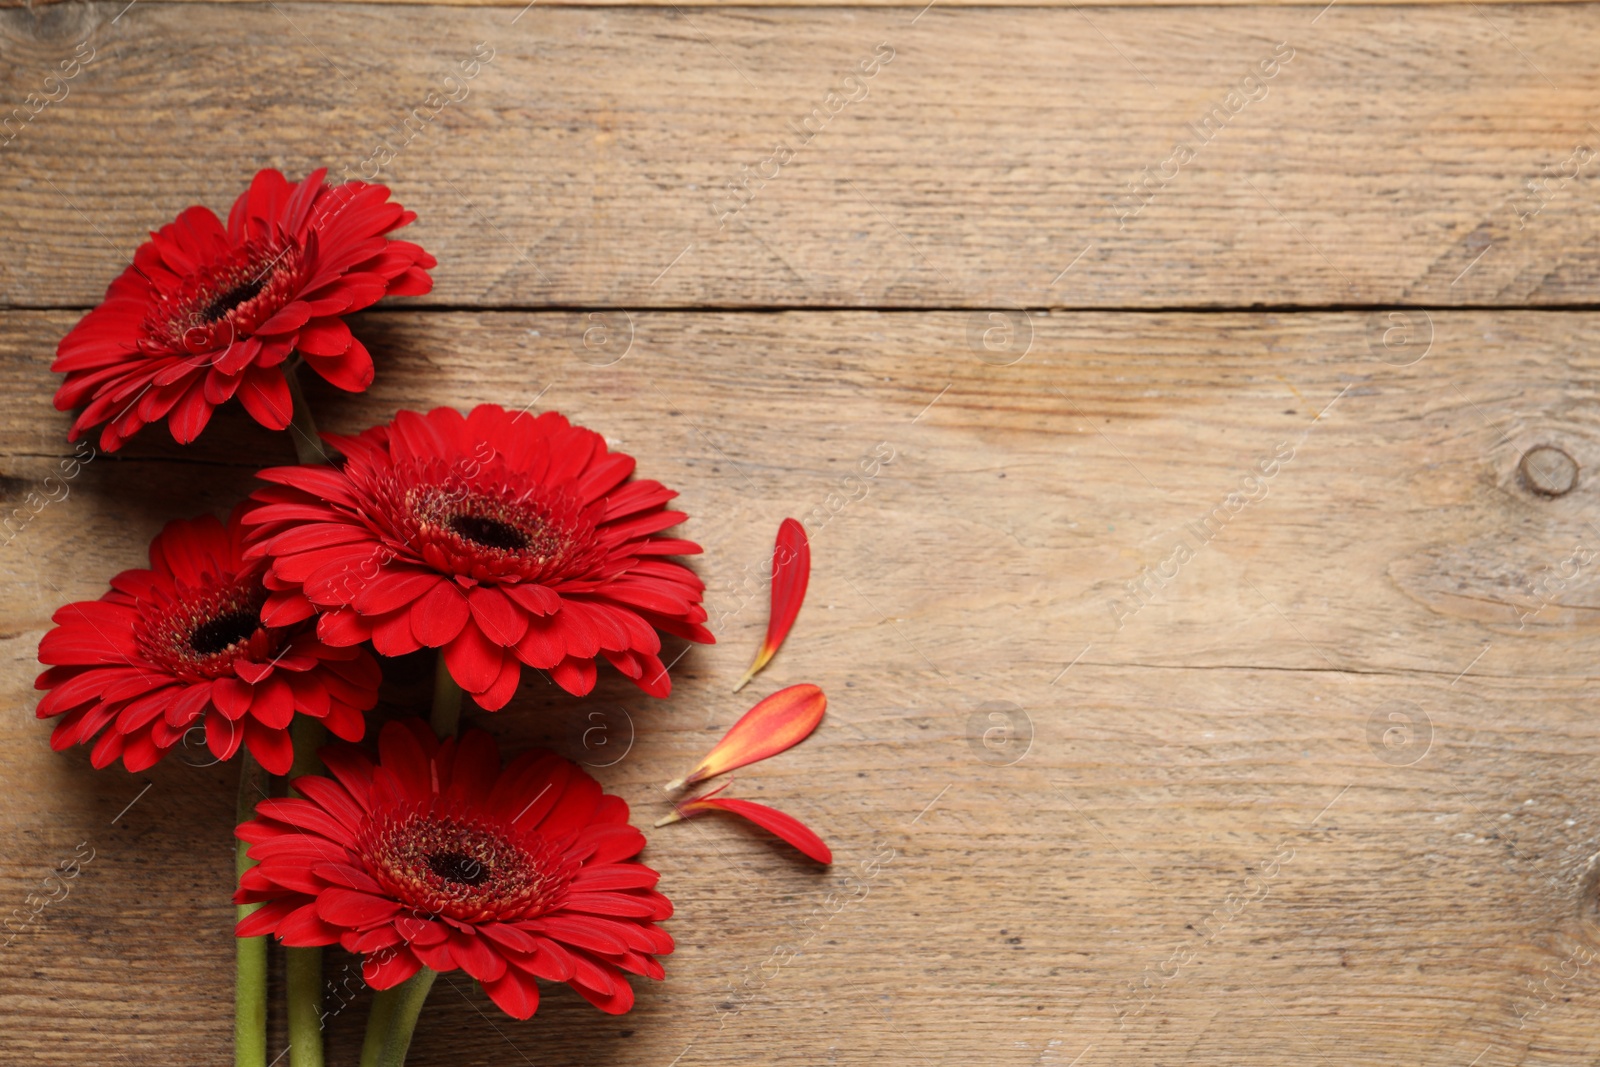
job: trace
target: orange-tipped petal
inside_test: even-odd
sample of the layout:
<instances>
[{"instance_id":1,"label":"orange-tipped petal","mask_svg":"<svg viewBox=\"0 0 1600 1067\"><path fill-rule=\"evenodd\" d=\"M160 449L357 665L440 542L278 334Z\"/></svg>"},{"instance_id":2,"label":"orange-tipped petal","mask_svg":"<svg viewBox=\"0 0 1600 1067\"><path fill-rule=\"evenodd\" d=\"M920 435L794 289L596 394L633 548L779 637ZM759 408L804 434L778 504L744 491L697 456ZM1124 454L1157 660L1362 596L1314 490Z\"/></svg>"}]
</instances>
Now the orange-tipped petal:
<instances>
[{"instance_id":1,"label":"orange-tipped petal","mask_svg":"<svg viewBox=\"0 0 1600 1067\"><path fill-rule=\"evenodd\" d=\"M825 865L832 864L832 852L819 836L794 817L767 806L746 800L729 798L712 798L712 794L708 794L676 804L676 818L670 817L656 824L689 818L707 811L726 811L744 818L780 838L810 858Z\"/></svg>"},{"instance_id":2,"label":"orange-tipped petal","mask_svg":"<svg viewBox=\"0 0 1600 1067\"><path fill-rule=\"evenodd\" d=\"M803 602L809 579L810 567L809 540L802 525L794 518L787 518L780 524L772 560L771 603L768 629L763 643L754 661L734 688L735 693L751 680L773 657L789 632Z\"/></svg>"},{"instance_id":3,"label":"orange-tipped petal","mask_svg":"<svg viewBox=\"0 0 1600 1067\"><path fill-rule=\"evenodd\" d=\"M788 687L766 697L747 712L689 774L667 785L666 790L672 791L781 753L806 738L820 724L828 704L823 691L814 684L803 683Z\"/></svg>"}]
</instances>

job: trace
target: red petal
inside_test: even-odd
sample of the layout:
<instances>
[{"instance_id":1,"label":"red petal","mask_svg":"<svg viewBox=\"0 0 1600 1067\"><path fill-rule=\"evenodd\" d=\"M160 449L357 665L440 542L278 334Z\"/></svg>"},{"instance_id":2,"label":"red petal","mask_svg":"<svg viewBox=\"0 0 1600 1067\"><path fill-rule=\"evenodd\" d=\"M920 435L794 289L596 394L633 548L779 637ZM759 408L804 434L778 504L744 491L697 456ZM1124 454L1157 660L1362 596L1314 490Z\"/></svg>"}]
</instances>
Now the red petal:
<instances>
[{"instance_id":1,"label":"red petal","mask_svg":"<svg viewBox=\"0 0 1600 1067\"><path fill-rule=\"evenodd\" d=\"M310 316L310 308L305 302L296 301L287 305L259 326L256 331L259 335L274 335L288 332L306 323Z\"/></svg>"},{"instance_id":2,"label":"red petal","mask_svg":"<svg viewBox=\"0 0 1600 1067\"><path fill-rule=\"evenodd\" d=\"M517 644L528 626L527 615L510 601L499 588L488 586L477 586L468 593L469 606L473 617L485 636L499 646L508 648Z\"/></svg>"},{"instance_id":3,"label":"red petal","mask_svg":"<svg viewBox=\"0 0 1600 1067\"><path fill-rule=\"evenodd\" d=\"M380 655L392 657L409 654L422 648L411 628L410 607L397 610L386 616L370 620L371 637L374 647Z\"/></svg>"},{"instance_id":4,"label":"red petal","mask_svg":"<svg viewBox=\"0 0 1600 1067\"><path fill-rule=\"evenodd\" d=\"M317 638L325 644L335 647L347 647L357 645L373 636L369 624L354 609L343 608L320 615L317 622Z\"/></svg>"},{"instance_id":5,"label":"red petal","mask_svg":"<svg viewBox=\"0 0 1600 1067\"><path fill-rule=\"evenodd\" d=\"M425 720L419 719L392 720L383 727L379 737L380 770L392 776L409 798L420 799L430 794L432 787L432 758L438 749L438 742Z\"/></svg>"},{"instance_id":6,"label":"red petal","mask_svg":"<svg viewBox=\"0 0 1600 1067\"><path fill-rule=\"evenodd\" d=\"M346 863L330 862L315 865L312 870L313 874L327 882L353 889L374 894L381 894L381 889L376 881L363 871ZM405 920L397 919L397 924Z\"/></svg>"},{"instance_id":7,"label":"red petal","mask_svg":"<svg viewBox=\"0 0 1600 1067\"><path fill-rule=\"evenodd\" d=\"M303 354L329 357L342 355L349 347L353 335L342 318L330 317L310 321L299 331L297 346Z\"/></svg>"},{"instance_id":8,"label":"red petal","mask_svg":"<svg viewBox=\"0 0 1600 1067\"><path fill-rule=\"evenodd\" d=\"M432 290L432 278L423 270L414 267L409 269L390 282L388 290L389 295L403 296L424 295Z\"/></svg>"},{"instance_id":9,"label":"red petal","mask_svg":"<svg viewBox=\"0 0 1600 1067\"><path fill-rule=\"evenodd\" d=\"M301 795L319 805L323 810L343 824L353 833L359 833L367 814L334 779L318 775L303 775L292 780L290 784Z\"/></svg>"},{"instance_id":10,"label":"red petal","mask_svg":"<svg viewBox=\"0 0 1600 1067\"><path fill-rule=\"evenodd\" d=\"M471 976L481 982L491 982L501 977L507 969L505 960L486 940L476 935L453 931L450 940L451 953L456 962Z\"/></svg>"},{"instance_id":11,"label":"red petal","mask_svg":"<svg viewBox=\"0 0 1600 1067\"><path fill-rule=\"evenodd\" d=\"M301 833L297 835L297 842L317 852L325 853L328 860L337 860L341 855L340 848L329 845L325 847L322 841L317 840L317 835L341 846L355 847L357 840L357 831L341 822L316 803L300 797L266 798L257 802L256 809L258 815L297 828Z\"/></svg>"},{"instance_id":12,"label":"red petal","mask_svg":"<svg viewBox=\"0 0 1600 1067\"><path fill-rule=\"evenodd\" d=\"M291 947L317 947L336 944L339 939L340 930L318 918L316 901L310 901L279 922L275 933L284 944Z\"/></svg>"},{"instance_id":13,"label":"red petal","mask_svg":"<svg viewBox=\"0 0 1600 1067\"><path fill-rule=\"evenodd\" d=\"M225 677L212 682L211 699L222 715L228 719L237 719L244 715L250 708L253 693L251 687L238 679Z\"/></svg>"},{"instance_id":14,"label":"red petal","mask_svg":"<svg viewBox=\"0 0 1600 1067\"><path fill-rule=\"evenodd\" d=\"M548 840L559 841L577 834L594 821L594 816L603 796L603 789L596 780L574 767L558 802L540 823L538 827L540 834Z\"/></svg>"},{"instance_id":15,"label":"red petal","mask_svg":"<svg viewBox=\"0 0 1600 1067\"><path fill-rule=\"evenodd\" d=\"M478 926L479 933L518 953L527 954L537 952L538 944L531 936L509 923L492 922Z\"/></svg>"},{"instance_id":16,"label":"red petal","mask_svg":"<svg viewBox=\"0 0 1600 1067\"><path fill-rule=\"evenodd\" d=\"M442 650L452 678L467 692L477 694L489 690L500 676L505 650L483 635L476 624L469 624Z\"/></svg>"},{"instance_id":17,"label":"red petal","mask_svg":"<svg viewBox=\"0 0 1600 1067\"><path fill-rule=\"evenodd\" d=\"M786 518L780 525L772 558L771 605L767 634L755 660L733 690L738 691L771 660L789 632L803 602L810 574L810 558L809 541L802 525L794 518Z\"/></svg>"},{"instance_id":18,"label":"red petal","mask_svg":"<svg viewBox=\"0 0 1600 1067\"><path fill-rule=\"evenodd\" d=\"M655 887L660 877L659 873L641 864L633 863L600 864L590 863L581 870L572 883L572 891L590 893L617 890Z\"/></svg>"},{"instance_id":19,"label":"red petal","mask_svg":"<svg viewBox=\"0 0 1600 1067\"><path fill-rule=\"evenodd\" d=\"M394 920L395 929L407 941L423 947L430 947L444 943L449 938L449 928L440 922L429 919L423 919L402 914Z\"/></svg>"},{"instance_id":20,"label":"red petal","mask_svg":"<svg viewBox=\"0 0 1600 1067\"><path fill-rule=\"evenodd\" d=\"M351 795L358 804L365 807L369 804L373 767L369 757L353 746L336 745L325 748L319 754L329 772Z\"/></svg>"},{"instance_id":21,"label":"red petal","mask_svg":"<svg viewBox=\"0 0 1600 1067\"><path fill-rule=\"evenodd\" d=\"M485 991L498 1007L514 1018L525 1020L533 1016L539 1004L539 997L536 979L512 967L508 967L500 978L484 985Z\"/></svg>"},{"instance_id":22,"label":"red petal","mask_svg":"<svg viewBox=\"0 0 1600 1067\"><path fill-rule=\"evenodd\" d=\"M593 689L596 679L597 670L593 659L582 659L569 656L551 670L552 679L568 692L576 696L585 696Z\"/></svg>"},{"instance_id":23,"label":"red petal","mask_svg":"<svg viewBox=\"0 0 1600 1067\"><path fill-rule=\"evenodd\" d=\"M519 583L502 587L501 591L522 607L529 613L536 615L549 615L555 613L561 606L561 597L548 587L534 583Z\"/></svg>"},{"instance_id":24,"label":"red petal","mask_svg":"<svg viewBox=\"0 0 1600 1067\"><path fill-rule=\"evenodd\" d=\"M619 977L615 981L611 992L606 994L578 981L569 982L571 988L596 1007L609 1014L623 1014L630 1010L634 1002L634 996L631 988L625 980Z\"/></svg>"},{"instance_id":25,"label":"red petal","mask_svg":"<svg viewBox=\"0 0 1600 1067\"><path fill-rule=\"evenodd\" d=\"M458 965L446 942L432 945L412 944L410 947L424 966L439 972L447 972L457 969Z\"/></svg>"},{"instance_id":26,"label":"red petal","mask_svg":"<svg viewBox=\"0 0 1600 1067\"><path fill-rule=\"evenodd\" d=\"M327 716L322 720L329 732L339 739L347 741L360 741L365 734L366 720L360 710L347 704L332 700Z\"/></svg>"},{"instance_id":27,"label":"red petal","mask_svg":"<svg viewBox=\"0 0 1600 1067\"><path fill-rule=\"evenodd\" d=\"M283 372L277 368L252 367L244 376L237 393L238 398L255 421L271 429L282 430L289 426L292 415L292 398Z\"/></svg>"},{"instance_id":28,"label":"red petal","mask_svg":"<svg viewBox=\"0 0 1600 1067\"><path fill-rule=\"evenodd\" d=\"M541 669L549 669L562 661L567 653L562 633L563 626L557 615L529 617L527 629L517 647L517 657L530 666Z\"/></svg>"},{"instance_id":29,"label":"red petal","mask_svg":"<svg viewBox=\"0 0 1600 1067\"><path fill-rule=\"evenodd\" d=\"M235 722L221 716L208 717L206 724L206 741L208 749L219 760L230 759L237 751L244 739L244 729Z\"/></svg>"},{"instance_id":30,"label":"red petal","mask_svg":"<svg viewBox=\"0 0 1600 1067\"><path fill-rule=\"evenodd\" d=\"M362 961L362 978L374 989L379 990L393 988L415 975L421 968L421 963L410 950L402 946L378 950Z\"/></svg>"},{"instance_id":31,"label":"red petal","mask_svg":"<svg viewBox=\"0 0 1600 1067\"><path fill-rule=\"evenodd\" d=\"M403 939L392 924L384 924L365 931L347 931L341 935L340 944L348 951L362 953L382 953L386 950L394 950L402 945Z\"/></svg>"},{"instance_id":32,"label":"red petal","mask_svg":"<svg viewBox=\"0 0 1600 1067\"><path fill-rule=\"evenodd\" d=\"M531 959L519 961L528 972L549 981L567 982L574 976L576 967L574 953L555 940L545 937L536 938L539 950Z\"/></svg>"},{"instance_id":33,"label":"red petal","mask_svg":"<svg viewBox=\"0 0 1600 1067\"><path fill-rule=\"evenodd\" d=\"M269 663L257 663L241 657L235 660L234 667L235 673L244 681L252 685L262 682L270 676L273 670L273 665Z\"/></svg>"},{"instance_id":34,"label":"red petal","mask_svg":"<svg viewBox=\"0 0 1600 1067\"><path fill-rule=\"evenodd\" d=\"M294 715L295 703L291 686L279 675L274 675L255 687L250 715L263 726L276 730L282 730L288 727Z\"/></svg>"},{"instance_id":35,"label":"red petal","mask_svg":"<svg viewBox=\"0 0 1600 1067\"><path fill-rule=\"evenodd\" d=\"M169 415L169 426L175 440L181 444L191 443L207 425L214 407L204 398L204 376L198 376Z\"/></svg>"},{"instance_id":36,"label":"red petal","mask_svg":"<svg viewBox=\"0 0 1600 1067\"><path fill-rule=\"evenodd\" d=\"M612 924L602 920L579 915L558 912L535 920L534 924L543 932L562 943L584 949L608 955L619 955L627 950L627 945L614 933Z\"/></svg>"},{"instance_id":37,"label":"red petal","mask_svg":"<svg viewBox=\"0 0 1600 1067\"><path fill-rule=\"evenodd\" d=\"M680 788L781 753L809 736L821 722L826 709L826 698L821 689L813 684L798 684L776 692L759 702L738 721L688 775L669 785L669 789Z\"/></svg>"},{"instance_id":38,"label":"red petal","mask_svg":"<svg viewBox=\"0 0 1600 1067\"><path fill-rule=\"evenodd\" d=\"M434 586L447 580L437 573L429 571L395 569L381 572L362 584L350 604L364 615L383 615L407 605L431 591Z\"/></svg>"},{"instance_id":39,"label":"red petal","mask_svg":"<svg viewBox=\"0 0 1600 1067\"><path fill-rule=\"evenodd\" d=\"M244 730L244 743L254 758L271 774L286 775L293 765L293 749L291 740L287 729L274 729L263 725L253 718L243 719Z\"/></svg>"},{"instance_id":40,"label":"red petal","mask_svg":"<svg viewBox=\"0 0 1600 1067\"><path fill-rule=\"evenodd\" d=\"M351 337L347 350L336 356L323 356L307 353L304 358L312 369L335 386L347 392L362 392L371 384L375 376L375 368L370 354L360 340Z\"/></svg>"},{"instance_id":41,"label":"red petal","mask_svg":"<svg viewBox=\"0 0 1600 1067\"><path fill-rule=\"evenodd\" d=\"M767 806L741 799L700 797L676 805L678 813L685 818L710 810L726 811L740 816L771 832L817 862L827 864L832 862L831 850L816 834L795 818Z\"/></svg>"},{"instance_id":42,"label":"red petal","mask_svg":"<svg viewBox=\"0 0 1600 1067\"><path fill-rule=\"evenodd\" d=\"M474 698L484 710L495 711L503 707L515 693L521 681L521 665L516 656L508 652L502 656L500 673L493 684L482 693L474 694Z\"/></svg>"},{"instance_id":43,"label":"red petal","mask_svg":"<svg viewBox=\"0 0 1600 1067\"><path fill-rule=\"evenodd\" d=\"M426 647L441 647L456 638L467 624L470 614L466 597L454 583L446 581L440 583L413 604L410 615L413 634Z\"/></svg>"},{"instance_id":44,"label":"red petal","mask_svg":"<svg viewBox=\"0 0 1600 1067\"><path fill-rule=\"evenodd\" d=\"M369 894L341 888L330 888L322 893L318 899L318 913L325 921L353 929L374 926L386 922L400 913L402 907L394 901Z\"/></svg>"},{"instance_id":45,"label":"red petal","mask_svg":"<svg viewBox=\"0 0 1600 1067\"><path fill-rule=\"evenodd\" d=\"M650 902L625 893L607 892L591 893L573 892L564 900L563 907L583 914L627 919L632 918L647 919L654 913L654 907Z\"/></svg>"},{"instance_id":46,"label":"red petal","mask_svg":"<svg viewBox=\"0 0 1600 1067\"><path fill-rule=\"evenodd\" d=\"M273 901L265 904L238 922L235 929L236 937L250 937L267 935L274 932L280 920L306 903L306 898L297 896ZM249 901L236 901L241 904Z\"/></svg>"}]
</instances>

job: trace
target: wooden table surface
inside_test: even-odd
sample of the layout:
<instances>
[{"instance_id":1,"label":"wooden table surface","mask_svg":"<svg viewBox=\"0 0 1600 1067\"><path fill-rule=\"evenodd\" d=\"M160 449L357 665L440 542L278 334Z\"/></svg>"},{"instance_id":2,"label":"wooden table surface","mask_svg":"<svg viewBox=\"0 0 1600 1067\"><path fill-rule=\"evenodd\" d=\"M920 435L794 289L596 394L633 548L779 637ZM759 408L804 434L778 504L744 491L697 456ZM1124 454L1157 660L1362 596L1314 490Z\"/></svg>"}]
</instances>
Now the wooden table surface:
<instances>
[{"instance_id":1,"label":"wooden table surface","mask_svg":"<svg viewBox=\"0 0 1600 1067\"><path fill-rule=\"evenodd\" d=\"M440 257L432 295L389 302L356 320L380 367L368 394L308 390L323 426L350 433L405 408L492 402L557 408L640 457L640 470L681 490L720 643L680 659L671 700L653 701L611 675L583 702L529 681L506 711L468 715L515 750L543 743L584 762L647 823L665 810L661 790L763 692L810 680L830 693L828 721L804 746L740 775L740 792L795 812L832 842L838 862L823 873L737 822L708 820L653 831L647 855L677 906L666 982L640 982L635 1012L613 1019L555 988L530 1022L509 1021L460 973L435 987L410 1061L418 1067L593 1065L1593 1064L1600 1055L1600 667L1600 193L1600 25L1595 4L959 3L574 4L116 0L0 10L0 106L19 106L84 41L95 57L0 153L0 505L33 516L0 547L0 914L11 914L59 860L94 852L71 889L0 950L0 1060L7 1064L230 1064L233 767L185 752L144 774L92 770L83 751L53 754L33 713L37 644L58 604L98 596L169 516L228 509L290 446L228 407L188 450L151 431L92 463L36 515L26 501L69 452L48 366L56 343L152 230L193 202L223 210L258 167L355 173L387 138L382 178L420 218L407 234ZM813 530L813 586L787 647L752 688L730 694L766 623L758 571L780 518L794 514ZM330 952L330 1064L353 1065L366 1009L347 956ZM382 712L403 715L425 698L427 662L393 662ZM460 100L424 105L480 42L493 53Z\"/></svg>"}]
</instances>

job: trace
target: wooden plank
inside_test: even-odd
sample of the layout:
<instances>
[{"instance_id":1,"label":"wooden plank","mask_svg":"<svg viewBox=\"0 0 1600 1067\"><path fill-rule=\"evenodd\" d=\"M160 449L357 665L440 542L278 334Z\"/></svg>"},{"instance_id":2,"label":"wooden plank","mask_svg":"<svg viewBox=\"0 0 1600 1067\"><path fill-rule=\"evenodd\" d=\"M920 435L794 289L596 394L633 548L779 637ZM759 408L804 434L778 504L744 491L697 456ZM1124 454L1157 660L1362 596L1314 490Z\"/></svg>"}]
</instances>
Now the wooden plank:
<instances>
[{"instance_id":1,"label":"wooden plank","mask_svg":"<svg viewBox=\"0 0 1600 1067\"><path fill-rule=\"evenodd\" d=\"M540 743L601 764L582 739L594 709L633 747L599 776L651 819L664 781L687 765L747 704L727 691L759 638L766 611L740 591L783 515L809 516L815 539L813 588L794 634L757 689L815 679L831 692L829 721L804 747L741 774L736 789L794 811L826 833L841 861L822 875L731 823L655 830L649 852L678 906L667 982L642 985L636 1013L610 1020L556 990L527 1025L507 1022L458 974L429 1001L412 1064L669 1063L1205 1064L1590 1063L1595 1058L1597 830L1588 801L1600 786L1595 574L1600 315L1438 311L1406 323L1366 314L1041 314L1009 325L1032 340L1004 353L982 348L987 313L645 313L605 323L627 345L586 350L579 313L366 315L356 327L381 353L378 383L361 398L311 390L325 426L353 430L402 406L490 401L558 407L641 457L641 469L680 489L723 643L685 656L670 703L651 702L610 679L581 705L528 685L505 713L471 716L515 748ZM256 464L288 458L288 447L232 414L189 451L138 439L121 459L97 458L0 553L0 689L15 712L0 724L0 903L9 908L81 841L97 852L73 891L2 952L0 1049L8 1062L79 1063L110 1047L139 1062L222 1062L227 1058L230 957L224 926L231 773L172 761L143 776L92 772L80 753L53 755L28 709L37 640L60 600L95 595L170 513L229 505ZM0 315L0 468L10 507L65 454L42 355L72 316L53 312ZM1538 493L1518 468L1541 445L1574 459L1578 485L1560 497ZM331 1021L332 1063L354 1055L364 1001ZM398 663L387 706L416 706L427 664ZM886 444L894 458L863 479L857 461Z\"/></svg>"},{"instance_id":2,"label":"wooden plank","mask_svg":"<svg viewBox=\"0 0 1600 1067\"><path fill-rule=\"evenodd\" d=\"M721 11L485 8L300 4L205 6L144 3L113 19L110 7L72 6L3 16L4 100L23 102L86 39L96 56L0 153L10 190L0 207L9 252L0 266L0 302L14 306L84 306L94 301L146 231L195 201L224 209L258 166L378 173L422 216L410 234L442 257L432 304L450 306L1220 307L1242 305L1584 305L1597 299L1596 99L1600 97L1600 43L1587 7L1245 7L1228 9L952 10L770 8ZM495 54L468 83L443 81L481 42ZM433 109L453 85L461 101Z\"/></svg>"},{"instance_id":3,"label":"wooden plank","mask_svg":"<svg viewBox=\"0 0 1600 1067\"><path fill-rule=\"evenodd\" d=\"M1300 0L1108 0L1092 5L1077 5L1068 0L962 0L958 3L939 3L940 7L947 10L971 8L1059 7L1095 10L1111 7L1160 7L1183 6L1225 7L1244 6L1307 6ZM540 3L541 8L594 7L676 7L681 11L692 13L704 8L741 8L794 7L793 0L699 0L695 3L672 5L669 0L562 0L558 3ZM908 18L916 15L921 5L906 4L899 0L811 0L805 7L892 7L904 10ZM427 5L434 0L299 0L306 5L342 3L381 5ZM514 16L526 5L497 0L460 0L459 6L503 9L508 16ZM0 8L40 8L70 2L66 0L0 0ZM258 0L142 0L146 3L235 4L254 3ZM1500 0L1500 5L1544 3L1587 3L1591 0ZM1340 7L1387 5L1392 0L1339 0ZM1413 5L1456 4L1460 0L1410 0ZM1309 14L1315 14L1319 5L1310 5Z\"/></svg>"}]
</instances>

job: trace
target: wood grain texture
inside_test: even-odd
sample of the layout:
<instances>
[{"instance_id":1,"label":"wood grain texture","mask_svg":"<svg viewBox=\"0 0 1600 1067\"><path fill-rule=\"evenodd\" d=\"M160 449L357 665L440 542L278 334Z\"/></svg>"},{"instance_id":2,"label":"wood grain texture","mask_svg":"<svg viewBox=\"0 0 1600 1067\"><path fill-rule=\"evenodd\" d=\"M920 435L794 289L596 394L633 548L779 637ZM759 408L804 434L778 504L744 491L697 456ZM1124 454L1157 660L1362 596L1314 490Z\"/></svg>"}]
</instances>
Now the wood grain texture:
<instances>
[{"instance_id":1,"label":"wood grain texture","mask_svg":"<svg viewBox=\"0 0 1600 1067\"><path fill-rule=\"evenodd\" d=\"M674 4L669 0L562 0L558 3L539 3L543 8L594 7L673 7L692 13L703 8L793 7L793 0L698 0L691 4ZM1307 6L1299 0L1116 0L1094 4L1089 11L1107 7L1182 6L1226 7L1243 6ZM946 9L1017 7L1047 7L1084 8L1070 0L962 0L958 4L940 1L939 6ZM816 0L807 7L892 7L904 10L908 18L915 16L922 5L906 4L900 0ZM299 0L307 5L355 3L377 6L425 6L436 0ZM527 4L509 3L505 0L458 0L453 6L505 9L508 16L514 16ZM19 8L37 9L79 2L72 0L0 0L0 9ZM241 4L256 3L260 0L140 0L144 3ZM1565 3L1582 4L1592 0L1500 0L1505 4ZM1392 0L1339 0L1340 6L1376 6L1388 4ZM1460 0L1413 0L1418 5L1457 4ZM1314 15L1322 5L1309 5L1308 15Z\"/></svg>"},{"instance_id":2,"label":"wood grain texture","mask_svg":"<svg viewBox=\"0 0 1600 1067\"><path fill-rule=\"evenodd\" d=\"M145 233L196 201L223 211L257 167L379 174L421 218L408 234L442 257L431 305L522 307L1140 307L1594 304L1597 292L1596 101L1600 96L1600 41L1590 6L1119 8L1086 10L898 8L532 9L316 4L61 4L0 16L0 94L19 107L84 40L95 56L0 152L9 194L0 201L0 304L79 307L95 301ZM495 56L455 91L443 80L481 41ZM861 78L880 46L894 57ZM463 98L433 110L447 90Z\"/></svg>"},{"instance_id":3,"label":"wood grain texture","mask_svg":"<svg viewBox=\"0 0 1600 1067\"><path fill-rule=\"evenodd\" d=\"M728 692L764 631L765 607L746 583L783 515L806 517L815 539L812 591L789 642L749 695L814 680L831 694L829 717L813 740L740 776L736 790L799 814L831 840L839 862L821 874L736 823L707 821L654 830L647 854L678 906L667 982L641 984L637 1011L611 1020L555 989L530 1023L506 1021L458 974L435 988L413 1054L416 1066L484 1064L1281 1064L1589 1064L1600 1054L1595 795L1600 786L1597 669L1600 314L1536 312L1165 314L1052 313L997 324L985 312L813 312L455 313L404 311L364 315L355 327L381 355L378 382L360 398L311 390L324 426L353 431L402 407L489 401L557 407L641 458L641 471L680 489L721 643L684 656L670 702L644 699L611 677L584 703L527 684L506 712L469 716L515 749L542 743L599 765L600 778L648 821L662 808L659 784L685 770L749 702ZM170 761L145 775L92 771L81 753L53 754L29 714L36 645L56 604L97 594L169 515L226 507L290 447L229 410L187 451L147 434L118 457L100 457L0 550L0 684L14 713L0 722L0 901L8 910L82 841L97 851L72 891L0 953L0 1060L21 1063L222 1063L228 1059L230 948L225 931L232 770ZM0 314L0 473L9 511L66 455L63 417L47 418L47 354L71 313ZM1517 473L1522 454L1556 446L1578 463L1579 485L1561 498L1538 494ZM428 666L401 660L390 673L386 712L417 705ZM331 1022L331 1063L351 1063L365 1002L359 998ZM894 458L864 479L857 461L886 445ZM1004 325L1015 347L984 347L984 331ZM582 344L602 324L615 348Z\"/></svg>"}]
</instances>

